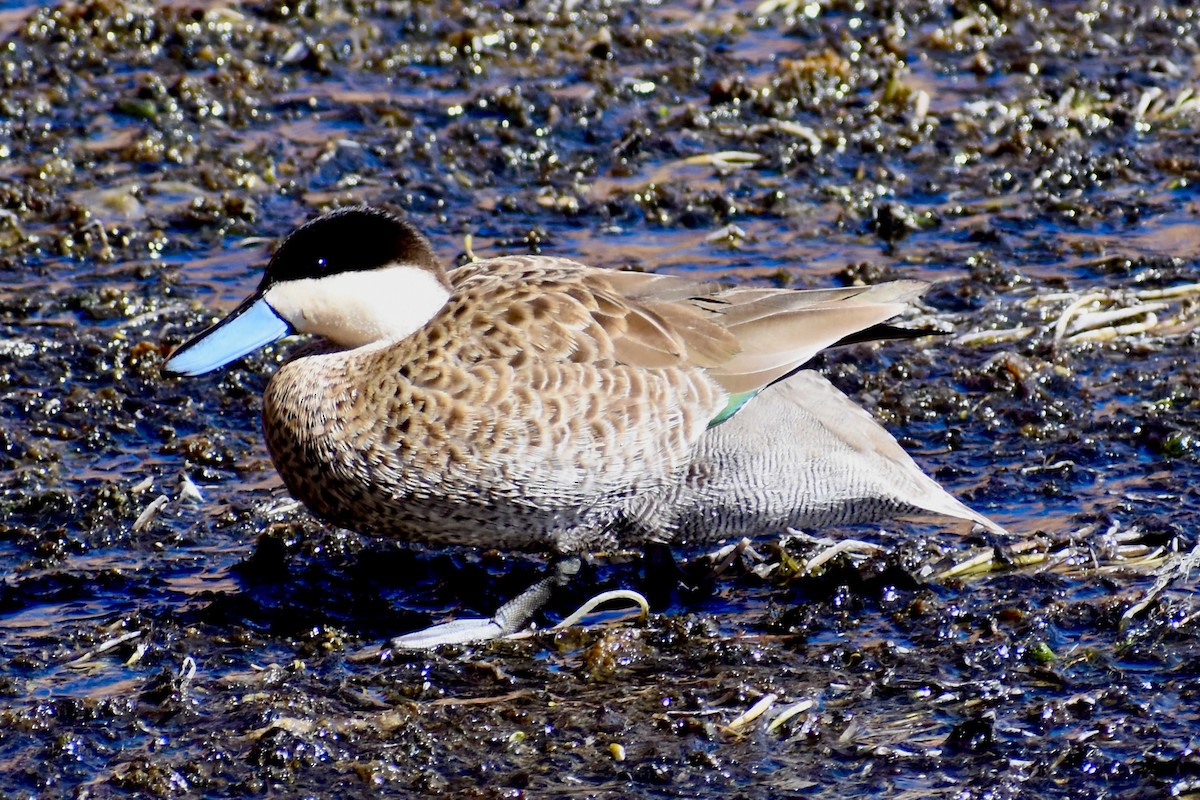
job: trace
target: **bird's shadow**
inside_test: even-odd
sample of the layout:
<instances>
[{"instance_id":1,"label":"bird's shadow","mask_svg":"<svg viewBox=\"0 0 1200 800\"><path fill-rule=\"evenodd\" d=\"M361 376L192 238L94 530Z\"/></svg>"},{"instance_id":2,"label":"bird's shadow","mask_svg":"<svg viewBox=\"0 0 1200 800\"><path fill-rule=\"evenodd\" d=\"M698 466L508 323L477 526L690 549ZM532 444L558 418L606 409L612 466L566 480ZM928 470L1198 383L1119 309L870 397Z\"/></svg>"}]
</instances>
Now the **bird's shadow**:
<instances>
[{"instance_id":1,"label":"bird's shadow","mask_svg":"<svg viewBox=\"0 0 1200 800\"><path fill-rule=\"evenodd\" d=\"M301 552L278 536L261 534L252 553L231 569L239 590L217 594L198 612L198 621L229 626L242 625L274 637L304 637L320 627L333 627L366 641L386 638L456 618L485 617L547 575L554 561L543 555L458 548L435 549L417 545L365 540L363 547L352 552ZM715 576L701 553L684 552L685 562L665 546L650 546L644 551L585 559L578 575L555 592L551 600L533 619L539 627L551 626L598 593L613 589L634 589L645 595L653 611L671 614L703 608L713 600L715 587L731 575Z\"/></svg>"}]
</instances>

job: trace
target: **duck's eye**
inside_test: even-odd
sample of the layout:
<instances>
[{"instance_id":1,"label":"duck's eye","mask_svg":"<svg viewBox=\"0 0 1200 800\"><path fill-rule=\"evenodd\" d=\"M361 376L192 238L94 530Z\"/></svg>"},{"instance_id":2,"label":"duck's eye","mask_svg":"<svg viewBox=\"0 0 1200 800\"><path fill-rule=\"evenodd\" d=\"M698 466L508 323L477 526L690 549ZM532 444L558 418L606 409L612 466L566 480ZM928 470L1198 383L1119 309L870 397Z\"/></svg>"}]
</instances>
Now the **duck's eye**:
<instances>
[{"instance_id":1,"label":"duck's eye","mask_svg":"<svg viewBox=\"0 0 1200 800\"><path fill-rule=\"evenodd\" d=\"M315 265L316 265L318 271L323 272L325 271L328 263L326 257L320 257L316 259Z\"/></svg>"}]
</instances>

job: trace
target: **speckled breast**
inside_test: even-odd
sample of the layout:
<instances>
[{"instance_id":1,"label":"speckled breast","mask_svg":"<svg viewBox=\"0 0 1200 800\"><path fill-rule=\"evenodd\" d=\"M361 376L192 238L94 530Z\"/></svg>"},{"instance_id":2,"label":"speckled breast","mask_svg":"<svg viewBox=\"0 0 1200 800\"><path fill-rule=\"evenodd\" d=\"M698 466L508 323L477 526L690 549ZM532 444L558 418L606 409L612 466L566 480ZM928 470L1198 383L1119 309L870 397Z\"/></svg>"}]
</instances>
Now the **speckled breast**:
<instances>
[{"instance_id":1,"label":"speckled breast","mask_svg":"<svg viewBox=\"0 0 1200 800\"><path fill-rule=\"evenodd\" d=\"M644 404L682 405L668 379L647 389L644 376L617 369L590 378L589 391L547 392L545 387L570 385L566 377L532 369L518 376L510 366L440 367L400 363L383 347L372 353L332 353L301 357L285 365L270 383L264 397L264 429L273 461L292 494L329 523L370 534L394 536L425 543L574 551L613 545L618 523L639 515L679 479L703 425L680 414L647 415Z\"/></svg>"}]
</instances>

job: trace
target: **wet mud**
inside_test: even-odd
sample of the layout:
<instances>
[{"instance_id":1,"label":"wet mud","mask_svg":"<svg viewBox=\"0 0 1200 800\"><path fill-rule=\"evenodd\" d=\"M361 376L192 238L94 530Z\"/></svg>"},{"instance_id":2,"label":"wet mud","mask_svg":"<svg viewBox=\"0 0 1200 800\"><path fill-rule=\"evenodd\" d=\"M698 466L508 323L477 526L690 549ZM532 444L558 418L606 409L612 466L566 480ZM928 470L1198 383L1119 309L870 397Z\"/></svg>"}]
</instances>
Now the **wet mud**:
<instances>
[{"instance_id":1,"label":"wet mud","mask_svg":"<svg viewBox=\"0 0 1200 800\"><path fill-rule=\"evenodd\" d=\"M1200 794L1196 739L1200 665L1194 550L1200 511L1200 362L1198 346L1200 19L1188 3L767 2L755 3L87 3L0 7L0 794L12 797L446 796L451 797L1186 797ZM1015 545L914 524L780 536L732 554L724 573L672 592L634 555L590 563L584 582L538 620L545 627L600 588L658 588L650 618L437 652L377 654L389 636L447 618L488 613L531 582L545 563L535 554L428 550L325 528L288 500L261 443L257 401L286 344L203 380L164 377L163 356L250 290L272 242L323 209L359 202L395 204L427 232L447 262L514 251L752 284L818 287L912 276L937 282L908 321L945 335L832 352L819 363L834 382L875 414L947 489L1019 534Z\"/></svg>"}]
</instances>

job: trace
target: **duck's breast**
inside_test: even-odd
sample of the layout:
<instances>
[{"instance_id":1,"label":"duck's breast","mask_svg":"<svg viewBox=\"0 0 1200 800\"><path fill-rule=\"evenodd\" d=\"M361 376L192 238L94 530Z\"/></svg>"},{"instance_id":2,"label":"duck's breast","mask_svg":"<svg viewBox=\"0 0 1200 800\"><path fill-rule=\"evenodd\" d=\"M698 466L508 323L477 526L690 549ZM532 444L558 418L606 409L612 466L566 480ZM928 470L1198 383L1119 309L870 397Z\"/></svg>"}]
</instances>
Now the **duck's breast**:
<instances>
[{"instance_id":1,"label":"duck's breast","mask_svg":"<svg viewBox=\"0 0 1200 800\"><path fill-rule=\"evenodd\" d=\"M463 544L496 547L578 550L603 544L617 521L638 511L686 470L694 446L724 395L699 374L677 369L645 370L617 365L601 369L591 364L523 359L485 359L466 364L454 359L418 358L392 347L367 352L335 353L302 358L285 365L269 384L264 400L264 425L271 456L290 491L321 518L350 529L436 544Z\"/></svg>"}]
</instances>

